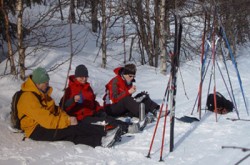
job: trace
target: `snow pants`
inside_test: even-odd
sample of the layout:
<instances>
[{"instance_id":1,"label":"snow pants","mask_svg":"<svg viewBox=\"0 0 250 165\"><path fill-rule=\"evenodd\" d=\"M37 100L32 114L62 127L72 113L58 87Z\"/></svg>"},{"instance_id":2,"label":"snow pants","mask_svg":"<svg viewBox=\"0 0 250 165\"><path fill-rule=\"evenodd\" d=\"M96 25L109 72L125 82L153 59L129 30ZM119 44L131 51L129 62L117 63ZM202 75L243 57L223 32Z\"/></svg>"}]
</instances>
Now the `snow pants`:
<instances>
[{"instance_id":1,"label":"snow pants","mask_svg":"<svg viewBox=\"0 0 250 165\"><path fill-rule=\"evenodd\" d=\"M30 139L40 141L70 141L74 143L75 144L83 144L88 145L93 147L100 146L102 137L106 135L106 130L105 132L104 127L100 126L92 125L84 122L80 122L78 125L70 126L66 128L62 129L47 129L38 125L33 132L30 137Z\"/></svg>"},{"instance_id":2,"label":"snow pants","mask_svg":"<svg viewBox=\"0 0 250 165\"><path fill-rule=\"evenodd\" d=\"M139 114L140 102L136 102L134 98L130 96L126 96L118 102L114 104L108 105L105 108L106 111L108 115L115 117L117 117L127 115L133 117L139 117ZM146 113L151 112L155 111L154 110L159 108L159 105L153 101L148 97L142 101L145 105L145 111Z\"/></svg>"}]
</instances>

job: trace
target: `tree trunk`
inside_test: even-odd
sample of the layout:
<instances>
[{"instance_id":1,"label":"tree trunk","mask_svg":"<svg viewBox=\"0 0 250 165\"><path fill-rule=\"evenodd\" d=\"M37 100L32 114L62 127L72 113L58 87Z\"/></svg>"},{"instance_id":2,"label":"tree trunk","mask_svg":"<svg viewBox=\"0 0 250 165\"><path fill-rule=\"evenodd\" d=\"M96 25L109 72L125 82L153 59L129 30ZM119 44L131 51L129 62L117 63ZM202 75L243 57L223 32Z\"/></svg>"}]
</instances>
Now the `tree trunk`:
<instances>
[{"instance_id":1,"label":"tree trunk","mask_svg":"<svg viewBox=\"0 0 250 165\"><path fill-rule=\"evenodd\" d=\"M4 57L4 46L3 48L4 42L2 38L1 40L1 44L0 45L2 46L0 46L2 50L0 51L2 52L0 58L0 63L2 63L2 59L3 61L2 56Z\"/></svg>"},{"instance_id":2,"label":"tree trunk","mask_svg":"<svg viewBox=\"0 0 250 165\"><path fill-rule=\"evenodd\" d=\"M126 17L124 7L125 5L123 1L123 0L122 1L122 13L123 11L122 23L123 37L123 43L124 55L124 59L123 63L126 64L126 35L125 20L125 15Z\"/></svg>"},{"instance_id":3,"label":"tree trunk","mask_svg":"<svg viewBox=\"0 0 250 165\"><path fill-rule=\"evenodd\" d=\"M98 29L98 17L97 19L98 13L98 6L99 0L91 0L91 15L92 27L92 31L96 33Z\"/></svg>"},{"instance_id":4,"label":"tree trunk","mask_svg":"<svg viewBox=\"0 0 250 165\"><path fill-rule=\"evenodd\" d=\"M150 17L150 13L149 0L146 0L146 19L147 35L147 40L149 48L148 48L150 53L148 54L149 60L149 62L150 66L154 66L154 62L155 52L152 39L151 23Z\"/></svg>"},{"instance_id":5,"label":"tree trunk","mask_svg":"<svg viewBox=\"0 0 250 165\"><path fill-rule=\"evenodd\" d=\"M74 0L70 0L70 7L71 5L70 10L70 15L71 21L72 23L76 23L75 12L75 7Z\"/></svg>"},{"instance_id":6,"label":"tree trunk","mask_svg":"<svg viewBox=\"0 0 250 165\"><path fill-rule=\"evenodd\" d=\"M144 51L144 48L147 53L149 57L149 64L152 66L151 55L150 49L148 43L148 37L145 25L143 14L142 2L143 1L140 0L136 1L136 13L139 24L135 26L139 26L138 28L138 32L140 40L142 44L141 52L142 51ZM142 58L142 64L144 64L143 60L144 58L143 56ZM143 52L142 52L141 55L145 53Z\"/></svg>"},{"instance_id":7,"label":"tree trunk","mask_svg":"<svg viewBox=\"0 0 250 165\"><path fill-rule=\"evenodd\" d=\"M22 0L18 0L17 5L17 10L18 14L17 21L17 33L18 45L19 61L20 75L20 77L23 81L25 78L25 49L23 43L23 35L22 22L23 8L23 4Z\"/></svg>"},{"instance_id":8,"label":"tree trunk","mask_svg":"<svg viewBox=\"0 0 250 165\"><path fill-rule=\"evenodd\" d=\"M162 49L160 47L160 34L161 36L160 32L161 28L160 30L160 13L159 8L160 10L159 1L160 0L154 0L155 5L154 6L155 20L154 35L154 42L155 58L155 67L158 67L158 62L159 56L161 52Z\"/></svg>"},{"instance_id":9,"label":"tree trunk","mask_svg":"<svg viewBox=\"0 0 250 165\"><path fill-rule=\"evenodd\" d=\"M170 10L169 6L166 4L168 4L166 0L165 2L165 16L164 21L165 19L164 23L165 21L165 29L166 27L165 32L166 32L165 35L165 42L166 56L166 60L167 62L170 58L169 54L170 52L171 51L167 49L167 48L169 44L168 40L169 42L171 38L170 25L169 17L170 19L170 14L169 10ZM166 62L166 68L167 66L168 62L167 64Z\"/></svg>"},{"instance_id":10,"label":"tree trunk","mask_svg":"<svg viewBox=\"0 0 250 165\"><path fill-rule=\"evenodd\" d=\"M5 30L4 29L6 37L8 49L8 58L10 62L10 68L11 74L15 75L17 74L15 64L14 62L13 51L11 40L10 34L9 31L9 18L7 12L5 11L4 4L3 0L1 0L0 3L1 3L0 5L2 13L4 17L5 27L4 26Z\"/></svg>"},{"instance_id":11,"label":"tree trunk","mask_svg":"<svg viewBox=\"0 0 250 165\"><path fill-rule=\"evenodd\" d=\"M105 2L106 4L105 0L102 0L102 5L101 3L102 7L102 46L101 44L102 50L102 68L106 68L106 64L107 58L106 51L107 47L106 42L106 32L107 28L106 21L106 7Z\"/></svg>"},{"instance_id":12,"label":"tree trunk","mask_svg":"<svg viewBox=\"0 0 250 165\"><path fill-rule=\"evenodd\" d=\"M165 8L166 0L161 0L160 9L160 28L159 33L160 31L159 40L159 49L161 50L160 54L161 64L160 69L161 73L165 75L167 70L167 66L166 65L167 61L166 56L167 55L166 50L166 25L165 21L166 23L165 17L166 19L165 15L166 11L165 13L166 7Z\"/></svg>"},{"instance_id":13,"label":"tree trunk","mask_svg":"<svg viewBox=\"0 0 250 165\"><path fill-rule=\"evenodd\" d=\"M129 62L132 58L133 47L134 43L135 37L132 37L131 40L130 49L129 58Z\"/></svg>"},{"instance_id":14,"label":"tree trunk","mask_svg":"<svg viewBox=\"0 0 250 165\"><path fill-rule=\"evenodd\" d=\"M64 19L62 11L61 2L62 1L58 0L60 11L61 18L62 22Z\"/></svg>"}]
</instances>

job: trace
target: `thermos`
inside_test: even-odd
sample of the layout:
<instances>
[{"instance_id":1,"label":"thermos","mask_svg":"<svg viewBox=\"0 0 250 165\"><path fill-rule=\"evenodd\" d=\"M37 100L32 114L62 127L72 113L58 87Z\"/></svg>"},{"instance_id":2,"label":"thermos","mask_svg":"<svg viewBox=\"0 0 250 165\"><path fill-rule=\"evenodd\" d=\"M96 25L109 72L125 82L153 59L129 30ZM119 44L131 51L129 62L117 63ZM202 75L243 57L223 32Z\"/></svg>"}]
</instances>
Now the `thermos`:
<instances>
[{"instance_id":1,"label":"thermos","mask_svg":"<svg viewBox=\"0 0 250 165\"><path fill-rule=\"evenodd\" d=\"M145 104L144 103L140 103L139 110L139 121L140 121L144 120L145 116Z\"/></svg>"}]
</instances>

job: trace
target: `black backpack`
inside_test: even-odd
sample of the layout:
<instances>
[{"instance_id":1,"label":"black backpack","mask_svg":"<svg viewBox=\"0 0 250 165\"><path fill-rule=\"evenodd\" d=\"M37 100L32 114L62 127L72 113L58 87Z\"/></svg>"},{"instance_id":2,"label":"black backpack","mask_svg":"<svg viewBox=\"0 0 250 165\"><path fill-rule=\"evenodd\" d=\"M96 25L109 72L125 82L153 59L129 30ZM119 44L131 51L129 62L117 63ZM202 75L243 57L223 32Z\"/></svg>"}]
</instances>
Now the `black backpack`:
<instances>
[{"instance_id":1,"label":"black backpack","mask_svg":"<svg viewBox=\"0 0 250 165\"><path fill-rule=\"evenodd\" d=\"M17 105L20 98L20 97L24 91L20 90L18 91L13 95L11 105L10 120L12 128L14 128L18 130L21 130L20 123L20 121L27 115L23 115L19 120L18 116L18 112ZM41 99L40 97L37 93L33 92L32 92L39 100L41 103Z\"/></svg>"},{"instance_id":2,"label":"black backpack","mask_svg":"<svg viewBox=\"0 0 250 165\"><path fill-rule=\"evenodd\" d=\"M217 92L216 93L216 97L217 109L217 113L221 114L225 114L229 112L232 112L233 111L234 105L231 101L226 99L221 93ZM207 102L206 107L207 107L206 109L210 111L214 112L214 94L209 94L207 98Z\"/></svg>"}]
</instances>

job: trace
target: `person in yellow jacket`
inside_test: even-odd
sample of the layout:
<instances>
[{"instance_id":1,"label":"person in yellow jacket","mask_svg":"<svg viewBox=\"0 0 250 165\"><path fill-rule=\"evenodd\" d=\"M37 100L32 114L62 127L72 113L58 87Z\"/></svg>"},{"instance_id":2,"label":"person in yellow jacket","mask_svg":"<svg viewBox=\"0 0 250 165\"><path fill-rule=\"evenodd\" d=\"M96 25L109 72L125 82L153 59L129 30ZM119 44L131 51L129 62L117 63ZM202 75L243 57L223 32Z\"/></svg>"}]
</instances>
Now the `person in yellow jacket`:
<instances>
[{"instance_id":1,"label":"person in yellow jacket","mask_svg":"<svg viewBox=\"0 0 250 165\"><path fill-rule=\"evenodd\" d=\"M23 92L18 102L17 106L18 112L18 116L20 120L21 129L24 131L25 137L35 140L42 141L70 141L76 144L85 144L93 147L100 146L107 147L111 147L120 137L121 133L121 129L118 127L108 132L105 131L103 126L98 126L87 123L82 122L78 124L77 119L74 117L68 116L60 107L56 106L55 101L51 98L51 94L53 89L49 85L49 81L50 79L48 74L44 68L38 67L33 72L23 84L22 83L21 89Z\"/></svg>"}]
</instances>

